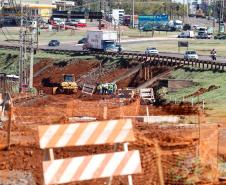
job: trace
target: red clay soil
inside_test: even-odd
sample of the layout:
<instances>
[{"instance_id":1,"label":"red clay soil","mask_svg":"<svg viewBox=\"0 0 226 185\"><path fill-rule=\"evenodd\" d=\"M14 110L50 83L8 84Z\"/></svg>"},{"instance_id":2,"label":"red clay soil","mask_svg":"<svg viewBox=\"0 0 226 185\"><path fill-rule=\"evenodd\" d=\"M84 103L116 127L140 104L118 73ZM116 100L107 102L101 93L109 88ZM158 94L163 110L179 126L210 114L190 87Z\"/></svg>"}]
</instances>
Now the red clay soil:
<instances>
[{"instance_id":1,"label":"red clay soil","mask_svg":"<svg viewBox=\"0 0 226 185\"><path fill-rule=\"evenodd\" d=\"M107 74L98 78L99 80L99 82L103 83L110 82L114 80L127 72L129 70L126 68L118 68L120 69L115 69L114 71L109 74ZM130 83L132 77L128 78L126 80L120 81L117 83L117 87L119 88L128 87L128 86Z\"/></svg>"},{"instance_id":2,"label":"red clay soil","mask_svg":"<svg viewBox=\"0 0 226 185\"><path fill-rule=\"evenodd\" d=\"M75 95L61 95L53 96L49 95L44 99L40 99L28 106L18 104L15 109L16 120L12 128L12 145L10 151L0 151L0 170L26 170L31 171L38 185L43 185L42 168L43 153L39 148L37 125L44 124L63 123L67 123L67 116L94 116L101 120L103 116L103 107L106 103L108 107L108 119L114 119L124 115L138 115L138 112L144 112L146 106L140 106L138 101L127 102L125 106L119 107L119 101L116 99L109 99L105 101L95 100L88 100L76 99ZM170 175L170 173L167 169L178 163L179 156L195 156L197 140L198 130L190 129L172 129L174 128L163 129L157 126L140 123L135 123L135 129L139 131L136 142L130 145L130 149L138 149L141 153L143 173L140 175L133 175L135 185L145 184L143 185L159 184L159 182L156 158L156 153L153 147L153 141L157 140L163 148L162 158L165 181L169 184L178 184ZM108 145L103 146L83 147L74 147L54 150L56 158L62 158L108 152L114 152L113 147ZM109 180L107 179L100 179L96 181L87 181L75 183L70 183L70 185L86 185L103 184ZM126 177L115 177L113 180L113 185L122 185L126 184ZM159 108L149 107L155 114L167 115L167 109L163 111ZM5 141L1 144L6 144L6 132L7 128L5 127L1 132L0 137L0 141ZM121 151L123 146L119 144L117 151Z\"/></svg>"},{"instance_id":3,"label":"red clay soil","mask_svg":"<svg viewBox=\"0 0 226 185\"><path fill-rule=\"evenodd\" d=\"M146 106L141 106L139 100L127 100L122 106L118 98L113 98L110 96L103 96L95 95L91 97L83 96L79 92L74 95L50 95L35 99L34 101L21 103L16 104L14 110L15 121L12 126L11 147L10 151L0 150L0 170L23 170L31 171L37 184L42 185L43 181L42 169L43 153L39 146L39 142L37 126L48 124L63 124L68 123L68 117L79 116L88 116L95 117L99 120L103 120L104 106L107 106L107 119L116 119L125 116L129 116L146 115ZM160 184L159 179L157 165L157 156L161 155L165 184L180 185L185 183L187 179L176 179L172 176L172 172L183 177L182 171L187 164L190 168L190 159L196 157L197 151L197 147L198 129L192 128L184 129L168 128L161 128L160 126L144 124L134 121L134 128L137 140L129 145L129 149L136 149L140 150L143 174L133 175L134 185L152 185ZM52 82L58 82L62 79L62 74L71 73L77 78L81 75L86 73L97 66L97 62L93 61L76 61L75 63L71 63L64 67L60 67L54 66L36 78L34 80L35 87L39 89L44 89L47 93L51 88L43 88L41 82L43 78L50 78ZM56 159L107 152L122 151L122 146L120 143L115 151L113 146L108 145L96 146L74 147L59 149L54 150ZM148 106L152 115L187 115L194 114L198 111L193 109L188 105L170 105L159 107ZM66 184L69 185L99 185L108 183L108 178L89 181ZM100 78L105 82L113 79L125 71L125 69L117 69L110 75ZM7 128L5 124L4 129L0 129L0 140L1 144L0 149L6 146L6 138ZM195 176L197 184L202 184L209 183L212 181L202 177L207 170L203 170L199 175ZM111 185L123 185L127 184L127 177L114 177ZM158 142L161 149L161 154L154 148L154 142ZM183 164L186 159L189 163L181 166L176 165ZM44 67L39 64L36 69L38 70ZM127 82L123 81L121 85L126 85Z\"/></svg>"},{"instance_id":4,"label":"red clay soil","mask_svg":"<svg viewBox=\"0 0 226 185\"><path fill-rule=\"evenodd\" d=\"M63 78L63 74L74 74L76 79L83 74L87 73L88 72L92 69L98 66L98 62L96 61L92 61L86 60L88 61L80 60L74 60L76 61L71 61L69 64L64 67L62 67L55 65L49 68L38 76L39 77L34 78L34 87L38 89L39 90L44 90L45 93L51 94L52 90L52 87L43 87L42 82L43 79L45 78L49 78L52 84L53 83L57 83L61 82ZM40 69L43 65L41 62L39 65L39 63L35 65L38 65L37 69Z\"/></svg>"},{"instance_id":5,"label":"red clay soil","mask_svg":"<svg viewBox=\"0 0 226 185\"><path fill-rule=\"evenodd\" d=\"M31 171L37 184L40 185L43 183L42 168L42 159L43 153L39 148L37 126L41 124L67 123L67 116L94 116L101 120L103 119L103 106L107 104L108 108L108 119L115 119L125 115L129 115L134 116L145 112L147 106L140 106L138 101L126 102L127 105L119 107L119 101L116 99L108 99L105 101L98 99L93 100L77 99L75 95L58 95L54 96L50 95L43 99L39 99L31 105L20 104L16 105L15 109L16 121L13 125L12 130L12 145L10 151L0 151L0 170L11 170L15 169L19 170L27 170ZM142 123L135 123L134 127L136 131L140 131L136 134L137 141L130 145L130 149L138 149L141 154L143 174L139 175L133 175L135 185L145 184L143 185L159 184L156 156L155 150L153 146L153 141L157 140L162 148L162 160L164 173L164 177L166 184L184 184L172 178L170 169L177 164L182 155L185 159L187 156L194 157L196 153L198 129L179 129L167 128L163 129L155 125L149 125ZM102 146L84 147L73 147L55 150L55 154L56 158L63 158L107 152L114 152L113 146L107 145ZM94 181L87 181L75 183L68 183L71 185L86 185L103 184L109 180L105 178ZM149 107L153 114L162 115L166 115L169 109ZM126 184L126 177L115 177L113 180L113 185L122 185ZM6 126L0 133L0 141L5 141L1 143L6 145ZM122 145L118 145L117 151L122 151ZM201 182L208 182L207 179L197 180ZM181 107L177 109L184 109ZM176 106L171 107L175 108Z\"/></svg>"}]
</instances>

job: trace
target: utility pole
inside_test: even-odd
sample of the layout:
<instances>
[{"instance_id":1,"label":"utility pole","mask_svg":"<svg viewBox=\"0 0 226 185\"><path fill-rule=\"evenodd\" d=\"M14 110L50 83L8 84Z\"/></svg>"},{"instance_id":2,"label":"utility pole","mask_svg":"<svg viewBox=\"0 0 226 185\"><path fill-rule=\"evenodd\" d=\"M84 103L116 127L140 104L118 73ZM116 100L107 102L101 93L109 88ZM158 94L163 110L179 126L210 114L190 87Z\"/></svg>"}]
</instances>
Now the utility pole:
<instances>
[{"instance_id":1,"label":"utility pole","mask_svg":"<svg viewBox=\"0 0 226 185\"><path fill-rule=\"evenodd\" d=\"M24 39L23 24L23 7L21 1L21 0L20 1L20 6L21 12L20 10L21 15L20 20L21 18L20 23L20 37L19 35L20 39L19 37L20 43L20 48L19 63L19 90L21 93L24 79L24 65L23 67L24 59Z\"/></svg>"},{"instance_id":2,"label":"utility pole","mask_svg":"<svg viewBox=\"0 0 226 185\"><path fill-rule=\"evenodd\" d=\"M135 2L134 1L136 0L132 0L132 22L133 20L132 25L133 29L135 26L134 16L135 17L134 15L135 9L134 5L135 7Z\"/></svg>"},{"instance_id":3,"label":"utility pole","mask_svg":"<svg viewBox=\"0 0 226 185\"><path fill-rule=\"evenodd\" d=\"M100 13L102 10L102 0L100 0ZM101 30L101 19L99 19L99 30Z\"/></svg>"},{"instance_id":4,"label":"utility pole","mask_svg":"<svg viewBox=\"0 0 226 185\"><path fill-rule=\"evenodd\" d=\"M222 0L218 0L217 3L217 8L218 22L218 30L219 34L221 31L221 23L223 16L224 8L224 4Z\"/></svg>"},{"instance_id":5,"label":"utility pole","mask_svg":"<svg viewBox=\"0 0 226 185\"><path fill-rule=\"evenodd\" d=\"M187 10L186 8L187 12L186 11L187 15L186 14L187 18L187 22L189 19L189 4L190 4L189 0L187 0Z\"/></svg>"},{"instance_id":6,"label":"utility pole","mask_svg":"<svg viewBox=\"0 0 226 185\"><path fill-rule=\"evenodd\" d=\"M34 36L35 28L32 27L31 30L32 28L31 33L31 39L30 54L30 67L29 82L29 89L32 89L33 87L33 72L34 58Z\"/></svg>"},{"instance_id":7,"label":"utility pole","mask_svg":"<svg viewBox=\"0 0 226 185\"><path fill-rule=\"evenodd\" d=\"M185 0L183 0L183 24L185 21Z\"/></svg>"}]
</instances>

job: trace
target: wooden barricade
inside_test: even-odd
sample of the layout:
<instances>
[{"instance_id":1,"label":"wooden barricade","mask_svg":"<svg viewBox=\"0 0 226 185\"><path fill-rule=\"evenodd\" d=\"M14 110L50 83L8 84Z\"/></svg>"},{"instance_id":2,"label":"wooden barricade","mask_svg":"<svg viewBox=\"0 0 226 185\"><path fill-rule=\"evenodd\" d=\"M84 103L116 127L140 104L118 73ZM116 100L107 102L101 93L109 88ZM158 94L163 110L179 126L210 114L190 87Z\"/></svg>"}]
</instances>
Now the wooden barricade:
<instances>
[{"instance_id":1,"label":"wooden barricade","mask_svg":"<svg viewBox=\"0 0 226 185\"><path fill-rule=\"evenodd\" d=\"M133 90L131 89L119 89L118 92L119 97L122 98L126 98L130 99L134 98L134 94L135 94Z\"/></svg>"},{"instance_id":2,"label":"wooden barricade","mask_svg":"<svg viewBox=\"0 0 226 185\"><path fill-rule=\"evenodd\" d=\"M96 88L96 86L94 85L84 84L82 89L82 93L92 95L94 92Z\"/></svg>"},{"instance_id":3,"label":"wooden barricade","mask_svg":"<svg viewBox=\"0 0 226 185\"><path fill-rule=\"evenodd\" d=\"M132 179L131 174L141 173L141 164L140 155L138 150L128 151L127 142L135 141L135 137L133 131L131 119L125 119L123 120L97 121L95 122L83 123L39 126L40 149L48 149L50 157L50 161L43 161L43 166L44 180L46 185L51 184L58 184L76 181L88 180L121 175L128 175L128 179L131 185ZM124 147L125 151L104 154L100 154L55 160L54 155L53 148L73 146L98 145L101 144L113 144L116 143L124 143Z\"/></svg>"},{"instance_id":4,"label":"wooden barricade","mask_svg":"<svg viewBox=\"0 0 226 185\"><path fill-rule=\"evenodd\" d=\"M153 102L152 103L155 101L153 88L142 88L144 89L140 89L140 96L143 101Z\"/></svg>"}]
</instances>

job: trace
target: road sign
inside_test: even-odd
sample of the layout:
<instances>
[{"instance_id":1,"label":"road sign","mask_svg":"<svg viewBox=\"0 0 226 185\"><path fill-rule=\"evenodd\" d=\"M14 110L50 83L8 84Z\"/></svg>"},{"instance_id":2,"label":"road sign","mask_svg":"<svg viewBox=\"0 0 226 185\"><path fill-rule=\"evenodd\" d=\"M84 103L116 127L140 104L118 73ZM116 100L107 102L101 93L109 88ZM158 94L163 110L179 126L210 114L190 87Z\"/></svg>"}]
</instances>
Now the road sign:
<instances>
[{"instance_id":1,"label":"road sign","mask_svg":"<svg viewBox=\"0 0 226 185\"><path fill-rule=\"evenodd\" d=\"M189 42L187 41L178 41L178 52L180 52L180 48L183 47L187 47L187 50L189 46Z\"/></svg>"},{"instance_id":2,"label":"road sign","mask_svg":"<svg viewBox=\"0 0 226 185\"><path fill-rule=\"evenodd\" d=\"M146 15L142 16L142 15L138 17L139 23L142 22L168 22L168 15Z\"/></svg>"},{"instance_id":3,"label":"road sign","mask_svg":"<svg viewBox=\"0 0 226 185\"><path fill-rule=\"evenodd\" d=\"M178 41L178 47L189 47L189 42L187 41Z\"/></svg>"}]
</instances>

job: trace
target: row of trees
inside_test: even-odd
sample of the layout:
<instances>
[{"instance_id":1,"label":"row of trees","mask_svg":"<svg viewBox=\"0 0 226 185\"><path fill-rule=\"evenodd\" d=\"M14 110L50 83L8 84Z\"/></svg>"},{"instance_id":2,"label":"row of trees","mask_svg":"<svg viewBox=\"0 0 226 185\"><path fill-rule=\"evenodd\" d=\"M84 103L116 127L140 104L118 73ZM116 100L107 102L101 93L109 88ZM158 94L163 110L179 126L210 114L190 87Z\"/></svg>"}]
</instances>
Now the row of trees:
<instances>
[{"instance_id":1,"label":"row of trees","mask_svg":"<svg viewBox=\"0 0 226 185\"><path fill-rule=\"evenodd\" d=\"M167 0L163 1L160 0L159 2L151 0L134 0L135 2L135 14L140 15L161 14L167 14L171 16L181 16L185 14L187 8L186 5L185 5L178 3L174 3L166 1ZM126 14L132 14L132 0L98 0L100 1L92 0L75 0L78 5L83 6L87 8L89 8L95 11L100 11L100 7L107 12L111 12L112 9L117 9L117 8L125 10Z\"/></svg>"}]
</instances>

